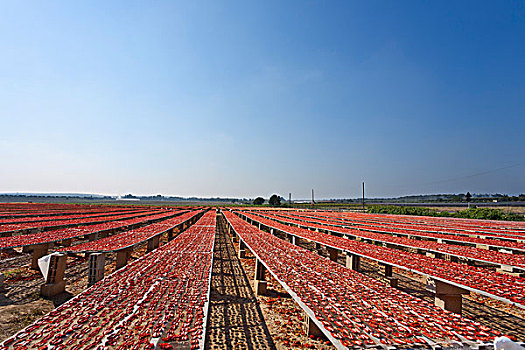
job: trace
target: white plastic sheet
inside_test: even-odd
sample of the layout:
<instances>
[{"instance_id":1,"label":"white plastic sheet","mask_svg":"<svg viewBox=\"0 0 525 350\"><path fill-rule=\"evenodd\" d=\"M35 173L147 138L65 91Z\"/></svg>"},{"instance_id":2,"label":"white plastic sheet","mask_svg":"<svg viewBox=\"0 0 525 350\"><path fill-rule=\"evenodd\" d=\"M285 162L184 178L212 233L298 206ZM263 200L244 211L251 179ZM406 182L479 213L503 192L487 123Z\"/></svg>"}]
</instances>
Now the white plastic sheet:
<instances>
[{"instance_id":1,"label":"white plastic sheet","mask_svg":"<svg viewBox=\"0 0 525 350\"><path fill-rule=\"evenodd\" d=\"M525 349L525 348L514 342L510 339L506 337L496 337L494 341L494 349L497 350L521 350Z\"/></svg>"},{"instance_id":2,"label":"white plastic sheet","mask_svg":"<svg viewBox=\"0 0 525 350\"><path fill-rule=\"evenodd\" d=\"M59 253L54 253L50 254L38 259L38 265L41 272L43 276L45 281L47 281L48 272L49 270L50 260L52 255L56 255Z\"/></svg>"}]
</instances>

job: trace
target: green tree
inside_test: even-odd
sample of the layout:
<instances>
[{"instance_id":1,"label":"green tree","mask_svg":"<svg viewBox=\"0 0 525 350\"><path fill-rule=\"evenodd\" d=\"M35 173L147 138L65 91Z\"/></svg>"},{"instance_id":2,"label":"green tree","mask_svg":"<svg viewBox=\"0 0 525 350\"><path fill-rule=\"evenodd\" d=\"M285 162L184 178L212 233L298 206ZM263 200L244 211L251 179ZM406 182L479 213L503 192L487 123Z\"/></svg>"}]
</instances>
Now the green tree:
<instances>
[{"instance_id":1,"label":"green tree","mask_svg":"<svg viewBox=\"0 0 525 350\"><path fill-rule=\"evenodd\" d=\"M465 196L466 201L469 202L470 202L470 201L472 197L473 196L469 193L471 192L467 192Z\"/></svg>"},{"instance_id":2,"label":"green tree","mask_svg":"<svg viewBox=\"0 0 525 350\"><path fill-rule=\"evenodd\" d=\"M281 197L276 194L274 194L270 197L269 202L269 204L272 206L280 206L281 204Z\"/></svg>"},{"instance_id":3,"label":"green tree","mask_svg":"<svg viewBox=\"0 0 525 350\"><path fill-rule=\"evenodd\" d=\"M264 198L260 197L257 197L253 202L254 205L262 205L264 202Z\"/></svg>"}]
</instances>

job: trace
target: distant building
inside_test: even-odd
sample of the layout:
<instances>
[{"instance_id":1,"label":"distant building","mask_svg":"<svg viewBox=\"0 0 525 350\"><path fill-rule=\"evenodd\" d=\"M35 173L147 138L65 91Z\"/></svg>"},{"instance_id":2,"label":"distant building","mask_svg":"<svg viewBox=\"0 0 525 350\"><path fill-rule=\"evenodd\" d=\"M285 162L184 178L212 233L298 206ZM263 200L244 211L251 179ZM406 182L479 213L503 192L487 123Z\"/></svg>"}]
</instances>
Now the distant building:
<instances>
[{"instance_id":1,"label":"distant building","mask_svg":"<svg viewBox=\"0 0 525 350\"><path fill-rule=\"evenodd\" d=\"M140 199L138 198L125 198L121 196L119 196L115 199L118 201L140 201Z\"/></svg>"}]
</instances>

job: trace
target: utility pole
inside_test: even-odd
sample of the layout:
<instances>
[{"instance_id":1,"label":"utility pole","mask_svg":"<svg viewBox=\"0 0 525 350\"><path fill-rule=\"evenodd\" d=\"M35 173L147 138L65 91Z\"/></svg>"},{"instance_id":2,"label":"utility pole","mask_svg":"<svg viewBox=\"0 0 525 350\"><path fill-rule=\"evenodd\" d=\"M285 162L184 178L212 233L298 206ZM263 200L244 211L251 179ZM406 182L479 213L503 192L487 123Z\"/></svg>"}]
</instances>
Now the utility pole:
<instances>
[{"instance_id":1,"label":"utility pole","mask_svg":"<svg viewBox=\"0 0 525 350\"><path fill-rule=\"evenodd\" d=\"M291 206L292 205L291 196L293 194L289 193L289 205Z\"/></svg>"},{"instance_id":2,"label":"utility pole","mask_svg":"<svg viewBox=\"0 0 525 350\"><path fill-rule=\"evenodd\" d=\"M314 196L314 189L312 189L312 207L313 207L315 203Z\"/></svg>"},{"instance_id":3,"label":"utility pole","mask_svg":"<svg viewBox=\"0 0 525 350\"><path fill-rule=\"evenodd\" d=\"M362 207L364 213L365 210L365 182L362 182Z\"/></svg>"}]
</instances>

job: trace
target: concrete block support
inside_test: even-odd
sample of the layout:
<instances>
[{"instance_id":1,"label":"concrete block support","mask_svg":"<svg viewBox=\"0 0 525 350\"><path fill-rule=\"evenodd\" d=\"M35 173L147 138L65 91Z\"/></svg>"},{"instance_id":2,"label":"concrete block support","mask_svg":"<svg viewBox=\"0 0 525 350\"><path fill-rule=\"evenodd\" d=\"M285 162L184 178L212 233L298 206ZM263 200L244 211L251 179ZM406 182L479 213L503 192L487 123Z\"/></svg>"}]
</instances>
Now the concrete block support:
<instances>
[{"instance_id":1,"label":"concrete block support","mask_svg":"<svg viewBox=\"0 0 525 350\"><path fill-rule=\"evenodd\" d=\"M130 257L133 250L132 248L128 248L124 249L117 251L116 264L116 268L117 270L125 266L126 265L129 258Z\"/></svg>"},{"instance_id":2,"label":"concrete block support","mask_svg":"<svg viewBox=\"0 0 525 350\"><path fill-rule=\"evenodd\" d=\"M241 249L245 250L246 249L246 245L240 238L239 243L239 249Z\"/></svg>"},{"instance_id":3,"label":"concrete block support","mask_svg":"<svg viewBox=\"0 0 525 350\"><path fill-rule=\"evenodd\" d=\"M48 254L48 251L49 247L47 243L43 243L45 244L32 245L32 252L33 250L32 258L31 269L35 270L39 270L38 263L38 259Z\"/></svg>"},{"instance_id":4,"label":"concrete block support","mask_svg":"<svg viewBox=\"0 0 525 350\"><path fill-rule=\"evenodd\" d=\"M255 280L254 283L254 289L255 295L265 295L267 291L267 281Z\"/></svg>"},{"instance_id":5,"label":"concrete block support","mask_svg":"<svg viewBox=\"0 0 525 350\"><path fill-rule=\"evenodd\" d=\"M239 240L239 248L238 257L242 259L242 258L246 258L246 247L245 243L241 240Z\"/></svg>"},{"instance_id":6,"label":"concrete block support","mask_svg":"<svg viewBox=\"0 0 525 350\"><path fill-rule=\"evenodd\" d=\"M168 241L169 241L173 240L174 236L174 230L173 228L167 231L167 237Z\"/></svg>"},{"instance_id":7,"label":"concrete block support","mask_svg":"<svg viewBox=\"0 0 525 350\"><path fill-rule=\"evenodd\" d=\"M525 271L519 269L515 269L514 267L506 265L501 265L500 267L496 269L497 272L512 275L518 277L524 277L525 275Z\"/></svg>"},{"instance_id":8,"label":"concrete block support","mask_svg":"<svg viewBox=\"0 0 525 350\"><path fill-rule=\"evenodd\" d=\"M46 283L41 286L40 292L43 297L52 297L65 291L65 287L66 281L64 280L67 257L65 254L55 254L51 256L49 266L47 278Z\"/></svg>"},{"instance_id":9,"label":"concrete block support","mask_svg":"<svg viewBox=\"0 0 525 350\"><path fill-rule=\"evenodd\" d=\"M385 270L385 276L387 279L390 286L391 287L397 288L397 287L399 284L399 280L396 278L392 277L392 265L388 264L385 264L381 263L380 265L382 265Z\"/></svg>"},{"instance_id":10,"label":"concrete block support","mask_svg":"<svg viewBox=\"0 0 525 350\"><path fill-rule=\"evenodd\" d=\"M359 271L360 267L360 256L350 253L347 252L346 255L346 267L355 271Z\"/></svg>"},{"instance_id":11,"label":"concrete block support","mask_svg":"<svg viewBox=\"0 0 525 350\"><path fill-rule=\"evenodd\" d=\"M337 262L338 260L339 252L340 251L334 248L328 247L327 248L329 255L329 259L332 261Z\"/></svg>"},{"instance_id":12,"label":"concrete block support","mask_svg":"<svg viewBox=\"0 0 525 350\"><path fill-rule=\"evenodd\" d=\"M385 264L384 267L384 271L385 271L384 273L385 277L392 277L393 270L392 265Z\"/></svg>"},{"instance_id":13,"label":"concrete block support","mask_svg":"<svg viewBox=\"0 0 525 350\"><path fill-rule=\"evenodd\" d=\"M147 252L150 252L158 248L159 247L160 235L158 235L148 239L147 244Z\"/></svg>"},{"instance_id":14,"label":"concrete block support","mask_svg":"<svg viewBox=\"0 0 525 350\"><path fill-rule=\"evenodd\" d=\"M255 272L255 280L260 280L265 281L266 279L266 267L261 263L259 259L256 259Z\"/></svg>"},{"instance_id":15,"label":"concrete block support","mask_svg":"<svg viewBox=\"0 0 525 350\"><path fill-rule=\"evenodd\" d=\"M319 328L311 319L308 315L305 315L305 328L306 336L308 337L312 336L324 338L325 336L324 334Z\"/></svg>"},{"instance_id":16,"label":"concrete block support","mask_svg":"<svg viewBox=\"0 0 525 350\"><path fill-rule=\"evenodd\" d=\"M88 285L92 285L104 278L105 264L105 253L92 253L89 257L89 266Z\"/></svg>"},{"instance_id":17,"label":"concrete block support","mask_svg":"<svg viewBox=\"0 0 525 350\"><path fill-rule=\"evenodd\" d=\"M461 315L462 309L462 294L468 294L469 291L451 284L429 278L427 280L427 290L435 292L435 305L448 311Z\"/></svg>"},{"instance_id":18,"label":"concrete block support","mask_svg":"<svg viewBox=\"0 0 525 350\"><path fill-rule=\"evenodd\" d=\"M398 288L398 286L399 282L397 278L391 277L387 277L387 278L389 281L390 286L394 288Z\"/></svg>"},{"instance_id":19,"label":"concrete block support","mask_svg":"<svg viewBox=\"0 0 525 350\"><path fill-rule=\"evenodd\" d=\"M254 287L256 296L257 295L262 295L266 294L267 289L266 272L266 267L261 263L259 259L256 259L255 270Z\"/></svg>"},{"instance_id":20,"label":"concrete block support","mask_svg":"<svg viewBox=\"0 0 525 350\"><path fill-rule=\"evenodd\" d=\"M244 249L239 249L238 256L241 260L242 259L246 258L246 250Z\"/></svg>"}]
</instances>

